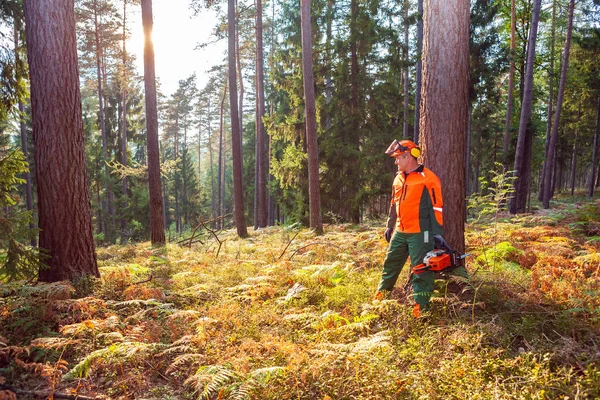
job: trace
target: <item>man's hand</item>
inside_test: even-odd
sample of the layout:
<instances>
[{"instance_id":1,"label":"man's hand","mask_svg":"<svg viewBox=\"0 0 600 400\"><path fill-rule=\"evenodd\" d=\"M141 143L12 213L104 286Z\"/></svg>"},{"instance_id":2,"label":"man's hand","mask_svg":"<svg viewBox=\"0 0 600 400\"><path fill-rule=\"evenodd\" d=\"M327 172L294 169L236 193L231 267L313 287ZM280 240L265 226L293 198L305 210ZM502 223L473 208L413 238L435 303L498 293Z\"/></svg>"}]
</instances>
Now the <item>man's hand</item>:
<instances>
[{"instance_id":1,"label":"man's hand","mask_svg":"<svg viewBox=\"0 0 600 400\"><path fill-rule=\"evenodd\" d=\"M451 247L447 244L441 235L434 235L434 247L435 249L439 249L446 250L451 252L452 251Z\"/></svg>"},{"instance_id":2,"label":"man's hand","mask_svg":"<svg viewBox=\"0 0 600 400\"><path fill-rule=\"evenodd\" d=\"M384 236L387 242L389 243L391 239L393 232L393 228L387 228L384 233Z\"/></svg>"}]
</instances>

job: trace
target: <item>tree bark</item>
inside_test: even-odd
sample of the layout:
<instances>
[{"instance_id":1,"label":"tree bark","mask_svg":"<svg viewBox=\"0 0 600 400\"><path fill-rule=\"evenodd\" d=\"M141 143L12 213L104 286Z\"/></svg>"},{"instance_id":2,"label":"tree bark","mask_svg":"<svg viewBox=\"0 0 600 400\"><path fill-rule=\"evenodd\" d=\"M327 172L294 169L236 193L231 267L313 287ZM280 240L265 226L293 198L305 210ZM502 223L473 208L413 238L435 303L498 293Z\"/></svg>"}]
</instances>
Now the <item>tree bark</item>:
<instances>
[{"instance_id":1,"label":"tree bark","mask_svg":"<svg viewBox=\"0 0 600 400\"><path fill-rule=\"evenodd\" d=\"M574 195L574 191L576 182L576 173L577 151L577 133L576 131L572 148L571 170L570 175L570 182L571 188L570 186L571 197L575 196Z\"/></svg>"},{"instance_id":2,"label":"tree bark","mask_svg":"<svg viewBox=\"0 0 600 400\"><path fill-rule=\"evenodd\" d=\"M514 170L516 171L516 177L514 185L515 193L510 203L510 212L514 214L525 211L526 207L530 176L531 156L530 158L533 135L531 124L533 85L533 79L535 52L539 18L541 5L541 0L534 0L534 4L533 8L527 48L527 60L520 120L519 128L519 132L515 156Z\"/></svg>"},{"instance_id":3,"label":"tree bark","mask_svg":"<svg viewBox=\"0 0 600 400\"><path fill-rule=\"evenodd\" d=\"M419 138L420 128L419 130L420 120L421 89L422 83L422 56L423 34L423 0L418 0L417 38L417 61L416 65L415 92L414 130L413 139L414 143L419 143Z\"/></svg>"},{"instance_id":4,"label":"tree bark","mask_svg":"<svg viewBox=\"0 0 600 400\"><path fill-rule=\"evenodd\" d=\"M162 194L159 149L158 132L157 101L154 58L154 50L152 40L153 19L152 12L152 0L141 0L142 20L145 38L144 43L144 72L147 136L148 158L148 172L150 203L151 237L152 244L156 244L160 245L165 243L163 201Z\"/></svg>"},{"instance_id":5,"label":"tree bark","mask_svg":"<svg viewBox=\"0 0 600 400\"><path fill-rule=\"evenodd\" d=\"M457 250L463 252L465 248L464 235L464 222L466 217L465 194L466 135L468 121L469 41L469 3L461 0L426 0L424 4L424 29L422 83L420 122L420 142L424 156L425 164L439 176L444 187L444 234L447 241ZM452 160L452 168L448 168L448 160Z\"/></svg>"},{"instance_id":6,"label":"tree bark","mask_svg":"<svg viewBox=\"0 0 600 400\"><path fill-rule=\"evenodd\" d=\"M48 0L44 1L26 0L24 6L31 87L32 117L35 147L34 151L36 167L40 236L39 246L47 251L49 269L40 269L39 280L46 281L74 280L88 276L99 277L94 245L91 208L87 181L76 38L73 0Z\"/></svg>"},{"instance_id":7,"label":"tree bark","mask_svg":"<svg viewBox=\"0 0 600 400\"><path fill-rule=\"evenodd\" d=\"M300 0L301 4L301 27L302 49L302 64L303 80L305 103L305 119L308 162L309 198L310 222L310 227L314 229L317 234L322 234L323 230L320 203L320 191L319 172L318 149L315 99L313 69L312 46L311 7L310 0Z\"/></svg>"},{"instance_id":8,"label":"tree bark","mask_svg":"<svg viewBox=\"0 0 600 400\"><path fill-rule=\"evenodd\" d=\"M507 109L505 123L505 127L503 149L503 158L505 170L508 170L509 164L509 151L511 136L511 125L513 102L514 82L515 60L515 41L516 19L516 13L515 0L511 0L511 22L510 45L510 51L509 55L510 61L508 90Z\"/></svg>"},{"instance_id":9,"label":"tree bark","mask_svg":"<svg viewBox=\"0 0 600 400\"><path fill-rule=\"evenodd\" d=\"M408 11L409 5L408 0L404 0L403 8L404 18L404 38L403 55L405 65L404 66L404 75L403 112L403 137L408 139L409 137L408 111L409 105L408 99L409 95L409 30Z\"/></svg>"},{"instance_id":10,"label":"tree bark","mask_svg":"<svg viewBox=\"0 0 600 400\"><path fill-rule=\"evenodd\" d=\"M539 201L543 202L544 190L544 178L548 162L548 152L552 128L554 85L554 69L555 47L555 37L556 3L557 2L553 1L552 17L551 22L550 56L549 75L549 92L548 101L547 124L546 130L545 151L546 158L544 160L540 185L540 189L538 197Z\"/></svg>"},{"instance_id":11,"label":"tree bark","mask_svg":"<svg viewBox=\"0 0 600 400\"><path fill-rule=\"evenodd\" d=\"M593 145L591 167L592 170L589 185L588 195L590 199L593 198L595 184L596 170L597 156L598 138L600 134L600 94L597 101L597 115L595 132L594 136Z\"/></svg>"},{"instance_id":12,"label":"tree bark","mask_svg":"<svg viewBox=\"0 0 600 400\"><path fill-rule=\"evenodd\" d=\"M18 101L19 119L19 126L21 142L21 149L25 158L29 162L29 157L27 131L25 124L25 113L23 100L19 97ZM31 175L31 167L28 167L27 171L24 175L25 179L25 185L26 205L27 209L32 215L32 220L34 211L33 206L32 186ZM17 68L19 68L20 62L20 47L19 36L21 25L19 18L14 18L14 28L15 64ZM33 221L28 224L32 232L30 243L32 247L37 247L37 235L33 233L35 226ZM22 77L18 72L16 75L18 80L21 81Z\"/></svg>"},{"instance_id":13,"label":"tree bark","mask_svg":"<svg viewBox=\"0 0 600 400\"><path fill-rule=\"evenodd\" d=\"M123 27L122 40L123 52L122 56L123 68L122 111L122 119L121 152L121 164L127 167L127 89L128 81L127 70L126 31L126 22L127 0L123 0ZM126 175L122 179L122 192L121 213L123 214L128 206L127 197L128 185ZM122 214L121 223L121 243L127 242L128 236L126 232L127 226L127 218Z\"/></svg>"},{"instance_id":14,"label":"tree bark","mask_svg":"<svg viewBox=\"0 0 600 400\"><path fill-rule=\"evenodd\" d=\"M574 7L574 0L570 0L569 9L569 13L567 30L565 42L565 48L563 56L563 62L561 70L561 77L559 85L557 101L550 140L547 153L547 166L544 172L544 187L543 206L545 209L549 208L549 204L551 197L551 172L554 167L555 154L558 141L558 130L567 76L572 31Z\"/></svg>"},{"instance_id":15,"label":"tree bark","mask_svg":"<svg viewBox=\"0 0 600 400\"><path fill-rule=\"evenodd\" d=\"M99 35L98 12L97 0L94 0L94 28L96 51L97 83L97 88L99 104L99 108L98 117L101 134L104 165L104 182L106 193L106 202L104 208L108 215L111 221L114 215L114 210L113 206L114 196L110 182L110 170L107 164L109 160L107 141L107 137L104 114L104 99L102 86L103 80L102 55L102 47ZM111 241L111 235L109 230L113 228L108 228L105 221L102 221L101 226L106 240Z\"/></svg>"},{"instance_id":16,"label":"tree bark","mask_svg":"<svg viewBox=\"0 0 600 400\"><path fill-rule=\"evenodd\" d=\"M224 201L224 175L223 144L224 116L224 108L227 92L228 86L226 81L224 87L223 96L222 96L220 108L219 142L218 145L218 159L217 182L218 187L216 209L216 215L217 217L222 215L222 205ZM222 228L223 220L219 220L214 223L217 224L218 228Z\"/></svg>"},{"instance_id":17,"label":"tree bark","mask_svg":"<svg viewBox=\"0 0 600 400\"><path fill-rule=\"evenodd\" d=\"M236 31L235 0L228 0L228 49L229 71L229 87L230 111L232 135L233 183L234 205L234 210L237 232L240 237L247 237L247 228L245 220L244 209L242 175L241 130L238 112L236 72Z\"/></svg>"},{"instance_id":18,"label":"tree bark","mask_svg":"<svg viewBox=\"0 0 600 400\"><path fill-rule=\"evenodd\" d=\"M267 192L266 187L267 181L266 148L266 134L263 119L265 112L264 86L263 47L262 0L257 0L256 33L256 90L257 94L256 98L257 104L256 130L257 139L256 143L257 149L257 174L258 174L256 182L258 195L257 196L257 212L258 210L257 223L258 227L267 227Z\"/></svg>"}]
</instances>

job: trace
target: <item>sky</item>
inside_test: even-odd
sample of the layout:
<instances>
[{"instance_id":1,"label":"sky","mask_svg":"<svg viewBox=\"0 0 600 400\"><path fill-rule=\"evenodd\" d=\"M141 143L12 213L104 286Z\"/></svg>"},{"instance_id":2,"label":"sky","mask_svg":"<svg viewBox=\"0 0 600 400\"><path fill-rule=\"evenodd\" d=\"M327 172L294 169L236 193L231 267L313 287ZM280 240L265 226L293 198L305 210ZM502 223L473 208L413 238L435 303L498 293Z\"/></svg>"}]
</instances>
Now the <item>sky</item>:
<instances>
[{"instance_id":1,"label":"sky","mask_svg":"<svg viewBox=\"0 0 600 400\"><path fill-rule=\"evenodd\" d=\"M206 71L216 64L221 63L225 56L227 48L226 40L224 39L201 50L194 50L198 43L211 41L210 35L216 25L217 17L215 11L203 9L200 15L195 17L189 7L189 0L153 0L153 12L154 24L153 35L155 54L155 62L156 76L160 80L161 90L165 95L169 96L177 89L179 80L185 79L195 72L197 76L198 87L202 88L206 83L208 79ZM136 63L139 74L143 77L143 29L141 19L141 6L133 6L128 14L131 37L128 43L128 50L136 55Z\"/></svg>"}]
</instances>

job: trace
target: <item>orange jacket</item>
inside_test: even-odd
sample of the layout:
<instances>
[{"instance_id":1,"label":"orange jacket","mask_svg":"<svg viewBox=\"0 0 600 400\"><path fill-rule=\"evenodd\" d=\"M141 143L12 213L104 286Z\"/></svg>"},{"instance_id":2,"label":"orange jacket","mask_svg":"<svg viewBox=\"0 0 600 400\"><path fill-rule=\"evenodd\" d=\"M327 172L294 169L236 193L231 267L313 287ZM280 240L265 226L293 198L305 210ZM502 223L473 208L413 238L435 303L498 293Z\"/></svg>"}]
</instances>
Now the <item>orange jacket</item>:
<instances>
[{"instance_id":1,"label":"orange jacket","mask_svg":"<svg viewBox=\"0 0 600 400\"><path fill-rule=\"evenodd\" d=\"M443 203L441 183L439 178L430 170L421 164L417 169L407 174L403 172L398 173L394 179L390 215L395 211L396 217L396 229L401 232L408 233L416 233L428 231L432 235L442 234L443 221L442 212Z\"/></svg>"}]
</instances>

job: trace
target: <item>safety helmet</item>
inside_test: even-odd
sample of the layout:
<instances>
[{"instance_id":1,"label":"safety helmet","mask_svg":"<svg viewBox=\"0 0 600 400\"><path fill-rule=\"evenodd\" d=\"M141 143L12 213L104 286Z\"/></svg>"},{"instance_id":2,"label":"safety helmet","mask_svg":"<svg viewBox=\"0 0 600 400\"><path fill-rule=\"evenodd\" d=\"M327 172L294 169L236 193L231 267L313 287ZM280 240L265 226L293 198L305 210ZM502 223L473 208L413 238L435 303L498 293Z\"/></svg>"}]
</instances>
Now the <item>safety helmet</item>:
<instances>
[{"instance_id":1,"label":"safety helmet","mask_svg":"<svg viewBox=\"0 0 600 400\"><path fill-rule=\"evenodd\" d=\"M421 154L421 150L413 141L409 140L403 140L399 142L398 140L394 140L388 148L385 153L391 157L396 157L408 151L409 151L411 156L418 158Z\"/></svg>"}]
</instances>

